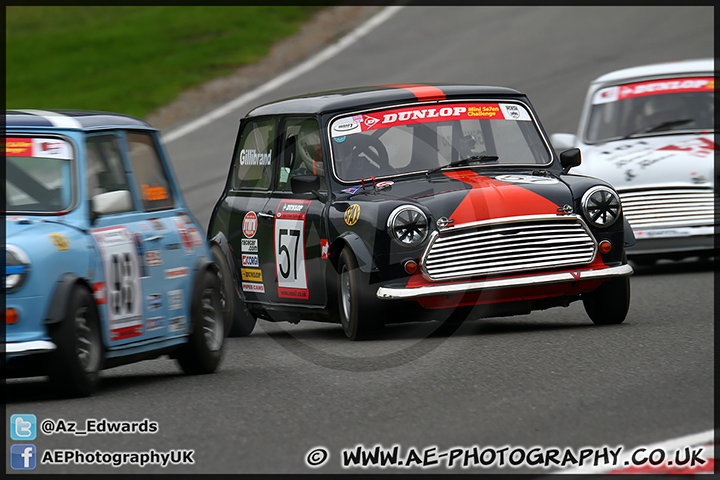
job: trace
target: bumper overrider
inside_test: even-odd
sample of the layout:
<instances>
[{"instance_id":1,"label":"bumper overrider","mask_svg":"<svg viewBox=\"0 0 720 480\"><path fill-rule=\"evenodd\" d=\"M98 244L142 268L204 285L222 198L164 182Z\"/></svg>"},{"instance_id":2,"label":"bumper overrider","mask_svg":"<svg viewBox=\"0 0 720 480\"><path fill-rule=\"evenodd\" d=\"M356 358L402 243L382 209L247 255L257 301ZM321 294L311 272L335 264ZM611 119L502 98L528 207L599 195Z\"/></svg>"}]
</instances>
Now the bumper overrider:
<instances>
[{"instance_id":1,"label":"bumper overrider","mask_svg":"<svg viewBox=\"0 0 720 480\"><path fill-rule=\"evenodd\" d=\"M398 288L387 286L379 287L376 293L377 298L388 300L400 300L441 295L451 295L472 292L547 285L563 283L573 283L594 280L603 280L632 275L633 269L628 263L618 266L599 269L552 273L510 278L493 279L414 287L402 287Z\"/></svg>"}]
</instances>

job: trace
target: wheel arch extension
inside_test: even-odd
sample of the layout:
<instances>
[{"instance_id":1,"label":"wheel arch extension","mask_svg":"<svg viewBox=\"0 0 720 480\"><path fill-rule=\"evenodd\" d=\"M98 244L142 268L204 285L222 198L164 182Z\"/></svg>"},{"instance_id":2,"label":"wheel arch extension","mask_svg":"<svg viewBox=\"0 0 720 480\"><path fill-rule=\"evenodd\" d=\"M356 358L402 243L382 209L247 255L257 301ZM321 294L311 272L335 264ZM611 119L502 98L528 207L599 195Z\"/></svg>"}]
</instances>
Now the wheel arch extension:
<instances>
[{"instance_id":1,"label":"wheel arch extension","mask_svg":"<svg viewBox=\"0 0 720 480\"><path fill-rule=\"evenodd\" d=\"M357 260L359 269L365 273L374 273L379 271L373 256L364 240L356 232L344 232L333 241L329 248L328 257L332 262L335 265L342 249L347 245L351 250Z\"/></svg>"},{"instance_id":2,"label":"wheel arch extension","mask_svg":"<svg viewBox=\"0 0 720 480\"><path fill-rule=\"evenodd\" d=\"M48 309L44 322L47 325L57 323L64 319L72 289L77 285L81 285L86 288L93 294L93 289L87 280L73 273L68 272L62 275L56 284ZM96 302L93 295L93 305L98 314L98 319L100 313Z\"/></svg>"}]
</instances>

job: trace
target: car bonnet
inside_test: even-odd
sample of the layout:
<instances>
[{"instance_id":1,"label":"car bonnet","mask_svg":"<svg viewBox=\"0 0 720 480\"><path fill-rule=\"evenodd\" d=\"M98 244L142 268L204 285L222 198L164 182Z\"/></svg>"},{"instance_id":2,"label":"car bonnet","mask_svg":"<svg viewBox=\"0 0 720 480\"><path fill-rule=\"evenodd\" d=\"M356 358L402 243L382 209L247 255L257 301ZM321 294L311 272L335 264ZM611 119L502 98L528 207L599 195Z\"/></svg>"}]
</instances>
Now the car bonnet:
<instances>
[{"instance_id":1,"label":"car bonnet","mask_svg":"<svg viewBox=\"0 0 720 480\"><path fill-rule=\"evenodd\" d=\"M595 176L604 179L619 189L667 185L713 185L713 162L715 146L714 134L669 135L621 140L583 148L582 153L583 159L581 165L573 169L573 173Z\"/></svg>"}]
</instances>

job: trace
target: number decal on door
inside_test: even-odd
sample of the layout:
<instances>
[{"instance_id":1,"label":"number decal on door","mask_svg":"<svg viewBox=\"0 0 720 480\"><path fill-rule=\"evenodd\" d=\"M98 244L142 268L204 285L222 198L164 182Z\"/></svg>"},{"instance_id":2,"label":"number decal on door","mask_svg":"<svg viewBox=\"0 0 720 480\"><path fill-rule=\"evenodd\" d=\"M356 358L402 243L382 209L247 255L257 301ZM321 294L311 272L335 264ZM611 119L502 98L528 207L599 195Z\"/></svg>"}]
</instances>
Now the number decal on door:
<instances>
[{"instance_id":1,"label":"number decal on door","mask_svg":"<svg viewBox=\"0 0 720 480\"><path fill-rule=\"evenodd\" d=\"M110 227L91 231L99 249L107 291L106 312L109 324L110 338L113 341L139 336L143 334L142 303L137 299L142 299L142 289L139 276L140 270L140 261L136 252L133 236L126 227Z\"/></svg>"},{"instance_id":2,"label":"number decal on door","mask_svg":"<svg viewBox=\"0 0 720 480\"><path fill-rule=\"evenodd\" d=\"M307 283L305 263L304 229L307 210L310 202L306 201L294 201L282 200L279 205L275 219L274 241L275 245L275 259L278 282L278 293L280 297L305 299L309 298Z\"/></svg>"}]
</instances>

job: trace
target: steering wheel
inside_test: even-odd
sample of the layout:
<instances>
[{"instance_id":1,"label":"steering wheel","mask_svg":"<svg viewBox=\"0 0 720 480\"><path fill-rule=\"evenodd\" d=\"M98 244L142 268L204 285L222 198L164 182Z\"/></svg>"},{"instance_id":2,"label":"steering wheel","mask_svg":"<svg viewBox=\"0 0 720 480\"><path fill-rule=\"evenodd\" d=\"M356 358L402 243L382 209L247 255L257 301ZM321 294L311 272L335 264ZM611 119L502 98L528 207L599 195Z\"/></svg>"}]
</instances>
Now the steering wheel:
<instances>
[{"instance_id":1,"label":"steering wheel","mask_svg":"<svg viewBox=\"0 0 720 480\"><path fill-rule=\"evenodd\" d=\"M382 142L376 138L366 135L357 135L353 140L353 144L351 152L351 164L349 169L352 174L358 178L367 178L371 176L380 176L395 172L389 163L389 156L386 148Z\"/></svg>"}]
</instances>

